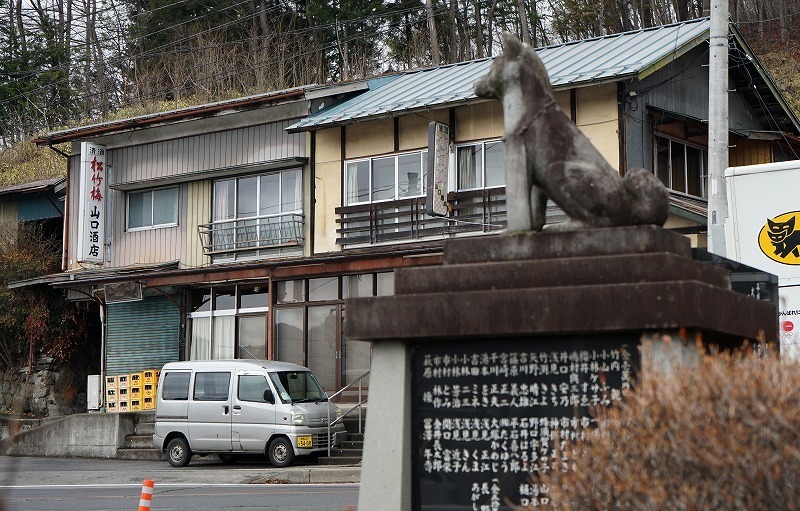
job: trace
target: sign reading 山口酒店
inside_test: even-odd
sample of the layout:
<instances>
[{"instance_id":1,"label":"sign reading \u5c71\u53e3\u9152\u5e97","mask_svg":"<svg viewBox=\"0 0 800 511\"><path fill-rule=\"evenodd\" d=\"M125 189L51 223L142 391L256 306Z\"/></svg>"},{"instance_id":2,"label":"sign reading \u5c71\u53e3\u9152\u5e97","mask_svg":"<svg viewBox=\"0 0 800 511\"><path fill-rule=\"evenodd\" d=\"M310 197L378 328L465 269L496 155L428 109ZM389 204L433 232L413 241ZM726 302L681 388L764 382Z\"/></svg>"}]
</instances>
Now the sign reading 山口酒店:
<instances>
[{"instance_id":1,"label":"sign reading \u5c71\u53e3\u9152\u5e97","mask_svg":"<svg viewBox=\"0 0 800 511\"><path fill-rule=\"evenodd\" d=\"M104 258L104 238L105 234L104 225L106 190L106 150L105 146L89 143L81 142L79 215L77 258L78 262L102 263Z\"/></svg>"},{"instance_id":2,"label":"sign reading \u5c71\u53e3\u9152\u5e97","mask_svg":"<svg viewBox=\"0 0 800 511\"><path fill-rule=\"evenodd\" d=\"M462 510L467 511L493 511L514 509L507 504L529 508L548 507L547 491L529 476L541 471L566 469L567 463L559 453L564 441L584 438L593 421L589 410L617 402L631 385L634 372L638 365L638 336L634 334L599 334L537 338L528 342L523 339L499 339L467 341L456 343L418 343L412 359L412 497L414 511Z\"/></svg>"}]
</instances>

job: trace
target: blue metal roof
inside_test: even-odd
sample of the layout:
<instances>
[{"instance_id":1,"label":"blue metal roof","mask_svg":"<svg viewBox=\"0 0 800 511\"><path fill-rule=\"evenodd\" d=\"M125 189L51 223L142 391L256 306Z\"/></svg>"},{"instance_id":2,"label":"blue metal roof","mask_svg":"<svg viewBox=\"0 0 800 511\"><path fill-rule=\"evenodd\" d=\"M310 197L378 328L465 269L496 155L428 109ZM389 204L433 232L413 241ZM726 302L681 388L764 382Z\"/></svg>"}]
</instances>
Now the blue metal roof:
<instances>
[{"instance_id":1,"label":"blue metal roof","mask_svg":"<svg viewBox=\"0 0 800 511\"><path fill-rule=\"evenodd\" d=\"M597 82L614 81L633 76L643 77L707 40L710 24L707 18L627 32L536 49L548 72L552 87L556 89ZM393 115L398 113L478 100L473 91L473 83L488 71L492 58L411 71L399 74L367 92L338 105L317 112L289 127L289 132L345 124L361 119Z\"/></svg>"}]
</instances>

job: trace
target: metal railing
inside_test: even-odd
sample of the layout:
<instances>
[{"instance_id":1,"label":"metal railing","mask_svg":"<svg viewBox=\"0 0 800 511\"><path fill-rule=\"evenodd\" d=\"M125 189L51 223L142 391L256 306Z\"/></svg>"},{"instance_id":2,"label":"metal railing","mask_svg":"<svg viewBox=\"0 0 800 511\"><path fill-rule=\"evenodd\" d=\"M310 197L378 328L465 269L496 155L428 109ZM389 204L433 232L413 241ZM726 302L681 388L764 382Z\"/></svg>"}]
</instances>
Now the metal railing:
<instances>
[{"instance_id":1,"label":"metal railing","mask_svg":"<svg viewBox=\"0 0 800 511\"><path fill-rule=\"evenodd\" d=\"M503 229L506 223L505 187L448 193L448 201L452 209L452 215L446 218L430 217L425 214L426 197L419 197L349 206L335 208L338 226L336 243L341 246L370 244L411 240L454 235L467 232L488 232Z\"/></svg>"},{"instance_id":2,"label":"metal railing","mask_svg":"<svg viewBox=\"0 0 800 511\"><path fill-rule=\"evenodd\" d=\"M204 254L211 255L237 252L242 251L302 244L304 237L304 222L302 213L280 213L282 214L265 215L240 219L222 220L199 225L198 231Z\"/></svg>"},{"instance_id":3,"label":"metal railing","mask_svg":"<svg viewBox=\"0 0 800 511\"><path fill-rule=\"evenodd\" d=\"M329 439L328 448L328 455L330 458L331 452L331 447L332 441L330 440L331 428L340 422L341 422L356 409L358 410L358 433L362 433L362 406L367 400L363 399L362 388L362 381L371 373L368 371L355 380L327 398L329 403L330 404L334 398L340 395L346 390L358 383L358 403L347 412L333 421L331 421L330 406L328 406L327 429L327 434Z\"/></svg>"}]
</instances>

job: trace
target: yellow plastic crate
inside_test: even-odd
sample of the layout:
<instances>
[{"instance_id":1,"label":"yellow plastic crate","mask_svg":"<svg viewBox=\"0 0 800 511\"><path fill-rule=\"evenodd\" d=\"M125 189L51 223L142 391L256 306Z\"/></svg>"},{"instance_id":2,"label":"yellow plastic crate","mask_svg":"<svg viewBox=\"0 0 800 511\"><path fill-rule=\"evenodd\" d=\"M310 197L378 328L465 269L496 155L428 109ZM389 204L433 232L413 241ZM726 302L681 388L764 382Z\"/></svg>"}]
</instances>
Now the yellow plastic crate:
<instances>
[{"instance_id":1,"label":"yellow plastic crate","mask_svg":"<svg viewBox=\"0 0 800 511\"><path fill-rule=\"evenodd\" d=\"M137 399L132 399L130 403L130 411L138 411L142 410L142 408L141 401Z\"/></svg>"},{"instance_id":2,"label":"yellow plastic crate","mask_svg":"<svg viewBox=\"0 0 800 511\"><path fill-rule=\"evenodd\" d=\"M131 387L134 386L141 386L143 383L143 374L142 372L139 372L135 373L131 373L129 376L129 384Z\"/></svg>"},{"instance_id":3,"label":"yellow plastic crate","mask_svg":"<svg viewBox=\"0 0 800 511\"><path fill-rule=\"evenodd\" d=\"M117 408L118 412L128 412L129 410L129 401L119 401L117 405Z\"/></svg>"},{"instance_id":4,"label":"yellow plastic crate","mask_svg":"<svg viewBox=\"0 0 800 511\"><path fill-rule=\"evenodd\" d=\"M135 400L141 399L142 395L142 390L141 386L131 386L128 394L130 399L132 400L137 399Z\"/></svg>"},{"instance_id":5,"label":"yellow plastic crate","mask_svg":"<svg viewBox=\"0 0 800 511\"><path fill-rule=\"evenodd\" d=\"M129 387L129 375L120 375L116 377L117 379L117 387L118 389L127 388Z\"/></svg>"},{"instance_id":6,"label":"yellow plastic crate","mask_svg":"<svg viewBox=\"0 0 800 511\"><path fill-rule=\"evenodd\" d=\"M144 397L142 407L143 410L154 410L155 408L155 402L153 398L149 397Z\"/></svg>"}]
</instances>

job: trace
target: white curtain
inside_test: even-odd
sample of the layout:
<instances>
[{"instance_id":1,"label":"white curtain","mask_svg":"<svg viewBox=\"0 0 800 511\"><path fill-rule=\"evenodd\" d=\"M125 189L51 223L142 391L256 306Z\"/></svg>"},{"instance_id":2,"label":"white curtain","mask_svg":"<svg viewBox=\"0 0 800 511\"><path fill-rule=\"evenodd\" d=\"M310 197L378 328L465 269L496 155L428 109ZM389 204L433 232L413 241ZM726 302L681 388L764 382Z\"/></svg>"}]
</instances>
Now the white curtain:
<instances>
[{"instance_id":1,"label":"white curtain","mask_svg":"<svg viewBox=\"0 0 800 511\"><path fill-rule=\"evenodd\" d=\"M475 188L481 186L478 182L478 164L476 152L479 146L467 146L458 148L457 157L458 183L458 189L462 190Z\"/></svg>"},{"instance_id":2,"label":"white curtain","mask_svg":"<svg viewBox=\"0 0 800 511\"><path fill-rule=\"evenodd\" d=\"M190 353L190 360L207 360L211 359L211 344L210 317L192 318L192 335Z\"/></svg>"},{"instance_id":3,"label":"white curtain","mask_svg":"<svg viewBox=\"0 0 800 511\"><path fill-rule=\"evenodd\" d=\"M234 335L236 316L217 316L213 318L213 359L233 359L235 342Z\"/></svg>"},{"instance_id":4,"label":"white curtain","mask_svg":"<svg viewBox=\"0 0 800 511\"><path fill-rule=\"evenodd\" d=\"M358 163L351 163L347 165L346 201L346 205L357 203L359 201L358 184Z\"/></svg>"}]
</instances>

